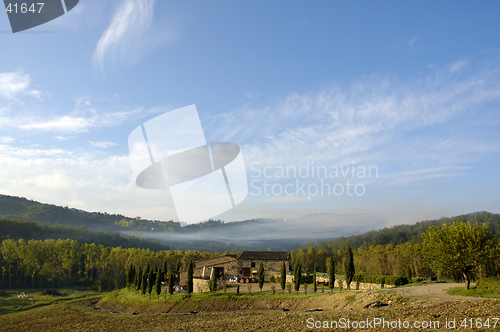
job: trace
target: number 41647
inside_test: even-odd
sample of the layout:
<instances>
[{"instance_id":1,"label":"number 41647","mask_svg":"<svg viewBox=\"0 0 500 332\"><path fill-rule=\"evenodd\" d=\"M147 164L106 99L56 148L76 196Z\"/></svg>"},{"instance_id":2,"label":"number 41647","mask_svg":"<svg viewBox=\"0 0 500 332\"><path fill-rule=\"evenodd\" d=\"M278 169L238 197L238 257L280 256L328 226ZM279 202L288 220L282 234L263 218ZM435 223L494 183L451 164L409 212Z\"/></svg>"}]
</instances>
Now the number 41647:
<instances>
[{"instance_id":1,"label":"number 41647","mask_svg":"<svg viewBox=\"0 0 500 332\"><path fill-rule=\"evenodd\" d=\"M35 3L32 3L30 7L28 9L28 5L25 3L20 4L18 9L18 3L9 3L7 7L6 6L6 11L9 13L25 13L29 12L34 13L40 13L44 4L45 3L36 3L35 7Z\"/></svg>"}]
</instances>

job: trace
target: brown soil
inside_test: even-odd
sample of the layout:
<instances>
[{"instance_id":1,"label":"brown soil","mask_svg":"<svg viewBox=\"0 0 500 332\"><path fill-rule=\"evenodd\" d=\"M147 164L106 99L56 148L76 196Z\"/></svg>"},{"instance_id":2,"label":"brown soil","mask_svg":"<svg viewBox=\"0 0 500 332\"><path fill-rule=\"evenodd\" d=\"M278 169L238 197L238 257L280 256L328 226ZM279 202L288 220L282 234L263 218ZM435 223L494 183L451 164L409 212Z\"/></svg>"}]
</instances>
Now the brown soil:
<instances>
[{"instance_id":1,"label":"brown soil","mask_svg":"<svg viewBox=\"0 0 500 332\"><path fill-rule=\"evenodd\" d=\"M56 290L50 289L49 289L44 291L40 294L43 295L59 296L62 294Z\"/></svg>"},{"instance_id":2,"label":"brown soil","mask_svg":"<svg viewBox=\"0 0 500 332\"><path fill-rule=\"evenodd\" d=\"M201 312L216 312L239 311L249 310L250 311L266 311L270 310L279 311L285 310L290 311L310 310L319 309L323 310L340 309L346 309L350 310L363 308L367 304L378 300L386 303L392 300L393 296L381 293L367 293L351 292L343 291L314 297L280 298L273 299L269 298L260 299L256 298L243 298L239 299L217 298L198 301L191 299L185 299L179 302L161 302L145 306L139 306L127 303L113 302L100 302L94 305L98 309L109 312L132 314L155 314Z\"/></svg>"},{"instance_id":3,"label":"brown soil","mask_svg":"<svg viewBox=\"0 0 500 332\"><path fill-rule=\"evenodd\" d=\"M306 297L302 296L287 298L258 297L229 299L216 297L200 301L185 299L176 304L163 301L144 307L116 303L100 303L98 298L57 305L36 308L23 312L0 316L0 331L7 331L168 331L311 331L307 322L317 322L321 324L342 319L359 322L376 319L384 319L389 322L408 322L412 325L416 322L439 322L439 328L424 329L428 331L500 331L500 323L493 329L493 318L500 318L500 301L474 298L450 296L442 291L446 288L458 286L453 284L436 284L377 291L346 291L316 296ZM418 331L414 327L378 328L367 329L367 331ZM361 329L343 328L330 328L320 328L313 331L357 331ZM477 325L477 318L484 322L489 318L490 328L470 326L470 322ZM387 306L365 309L365 305L378 300ZM445 323L452 321L456 322L455 329L445 328ZM467 326L462 326L465 318Z\"/></svg>"}]
</instances>

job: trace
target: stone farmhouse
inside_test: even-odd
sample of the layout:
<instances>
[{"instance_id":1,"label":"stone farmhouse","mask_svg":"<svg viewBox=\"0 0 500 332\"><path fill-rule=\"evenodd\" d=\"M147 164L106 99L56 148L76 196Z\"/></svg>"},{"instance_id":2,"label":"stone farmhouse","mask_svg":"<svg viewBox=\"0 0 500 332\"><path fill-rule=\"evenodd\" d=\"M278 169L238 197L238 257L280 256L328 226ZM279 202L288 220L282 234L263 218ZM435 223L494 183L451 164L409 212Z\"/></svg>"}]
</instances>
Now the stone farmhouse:
<instances>
[{"instance_id":1,"label":"stone farmhouse","mask_svg":"<svg viewBox=\"0 0 500 332\"><path fill-rule=\"evenodd\" d=\"M226 281L235 276L242 278L248 278L256 274L262 261L265 272L265 280L268 281L271 275L276 276L280 274L282 263L284 261L287 268L287 274L290 269L290 253L282 251L244 251L237 256L230 255L226 255L200 260L194 262L193 277L200 279L209 279L214 268L215 270L215 275L222 280ZM179 285L187 285L187 270L181 270L179 273Z\"/></svg>"}]
</instances>

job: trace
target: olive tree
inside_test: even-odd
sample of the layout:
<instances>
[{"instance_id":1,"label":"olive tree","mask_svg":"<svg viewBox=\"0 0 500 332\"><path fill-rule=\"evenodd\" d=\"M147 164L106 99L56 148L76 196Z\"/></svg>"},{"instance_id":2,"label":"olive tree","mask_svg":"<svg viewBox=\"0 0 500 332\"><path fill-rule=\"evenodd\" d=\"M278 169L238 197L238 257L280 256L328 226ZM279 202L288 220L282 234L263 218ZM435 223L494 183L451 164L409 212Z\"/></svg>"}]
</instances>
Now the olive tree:
<instances>
[{"instance_id":1,"label":"olive tree","mask_svg":"<svg viewBox=\"0 0 500 332\"><path fill-rule=\"evenodd\" d=\"M430 268L436 272L441 272L445 273L454 270L462 273L466 284L466 289L469 289L471 276L477 269L485 265L495 254L496 243L488 223L480 225L476 223L472 225L468 222L455 221L451 226L444 224L440 227L430 226L422 236L424 241L423 252L423 256L429 263Z\"/></svg>"}]
</instances>

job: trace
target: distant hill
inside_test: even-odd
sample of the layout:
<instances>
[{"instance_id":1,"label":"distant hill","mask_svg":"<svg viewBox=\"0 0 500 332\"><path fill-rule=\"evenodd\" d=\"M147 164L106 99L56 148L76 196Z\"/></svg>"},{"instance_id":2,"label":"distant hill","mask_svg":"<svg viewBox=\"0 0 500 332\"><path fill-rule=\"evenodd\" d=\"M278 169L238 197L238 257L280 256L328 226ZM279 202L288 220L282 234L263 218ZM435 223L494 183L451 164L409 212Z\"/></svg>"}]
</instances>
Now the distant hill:
<instances>
[{"instance_id":1,"label":"distant hill","mask_svg":"<svg viewBox=\"0 0 500 332\"><path fill-rule=\"evenodd\" d=\"M420 235L429 225L448 224L457 219L490 223L497 234L500 228L500 215L486 212L481 212L455 217L419 222L413 225L400 225L389 228L383 228L388 222L376 216L367 214L345 214L323 213L312 214L294 219L277 219L261 218L249 220L227 222L212 220L182 227L179 222L141 219L128 217L123 215L98 212L89 212L72 208L40 203L21 197L0 195L0 217L33 221L46 226L64 225L79 228L83 226L89 231L117 233L158 242L162 245L178 250L194 250L215 252L253 250L292 250L304 245L311 244L332 250L343 249L347 240L354 247L393 243L397 244L409 241L420 241Z\"/></svg>"},{"instance_id":2,"label":"distant hill","mask_svg":"<svg viewBox=\"0 0 500 332\"><path fill-rule=\"evenodd\" d=\"M136 219L117 214L111 214L99 212L89 212L73 208L59 206L41 203L21 197L10 196L6 195L0 195L0 216L9 219L19 219L35 221L45 225L65 225L75 227L85 226L88 230L117 232L133 228L139 229L150 229L154 227L170 228L181 228L180 223L174 222L169 222L161 223L149 220Z\"/></svg>"},{"instance_id":3,"label":"distant hill","mask_svg":"<svg viewBox=\"0 0 500 332\"><path fill-rule=\"evenodd\" d=\"M374 246L391 244L396 245L408 242L418 243L422 241L421 236L429 226L440 226L444 224L450 225L457 220L465 222L466 221L473 223L477 222L478 224L489 223L492 230L495 235L500 235L500 214L494 214L489 212L483 211L451 217L444 217L439 219L420 221L415 224L405 225L397 225L389 228L385 228L378 230L373 230L362 234L339 238L331 240L321 241L313 246L318 249L325 249L330 252L334 252L345 249L347 241L354 250L362 246L368 247L372 245Z\"/></svg>"}]
</instances>

